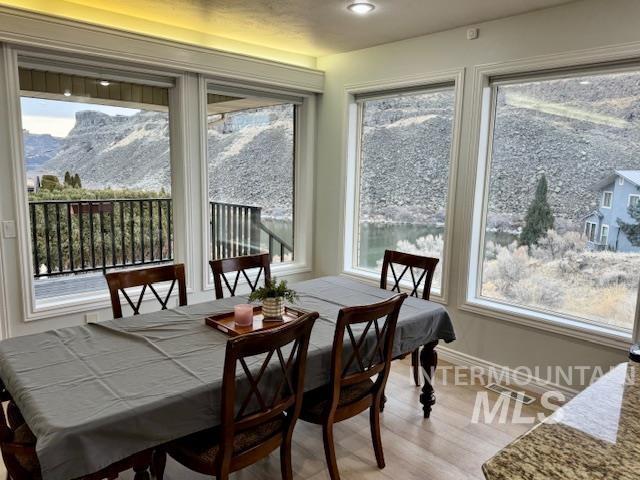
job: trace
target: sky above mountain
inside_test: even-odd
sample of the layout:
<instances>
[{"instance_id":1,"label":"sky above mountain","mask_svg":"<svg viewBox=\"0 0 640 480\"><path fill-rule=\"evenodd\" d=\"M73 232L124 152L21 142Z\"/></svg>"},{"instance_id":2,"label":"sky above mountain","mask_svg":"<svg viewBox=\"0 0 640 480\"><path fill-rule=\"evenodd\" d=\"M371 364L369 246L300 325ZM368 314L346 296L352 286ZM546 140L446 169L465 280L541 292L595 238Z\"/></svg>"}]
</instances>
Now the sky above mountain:
<instances>
[{"instance_id":1,"label":"sky above mountain","mask_svg":"<svg viewBox=\"0 0 640 480\"><path fill-rule=\"evenodd\" d=\"M28 97L21 97L22 120L22 128L33 134L49 134L55 137L65 138L76 123L76 112L90 110L100 112L112 116L118 115L133 116L141 110L68 101L60 101Z\"/></svg>"}]
</instances>

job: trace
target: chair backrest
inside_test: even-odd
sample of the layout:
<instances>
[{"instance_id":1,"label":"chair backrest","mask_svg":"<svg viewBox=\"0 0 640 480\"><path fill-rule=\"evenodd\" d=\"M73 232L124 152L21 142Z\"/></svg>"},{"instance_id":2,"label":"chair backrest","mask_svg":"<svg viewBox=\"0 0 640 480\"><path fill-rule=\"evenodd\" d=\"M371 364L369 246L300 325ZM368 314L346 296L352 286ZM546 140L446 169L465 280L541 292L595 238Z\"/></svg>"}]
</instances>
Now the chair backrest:
<instances>
[{"instance_id":1,"label":"chair backrest","mask_svg":"<svg viewBox=\"0 0 640 480\"><path fill-rule=\"evenodd\" d=\"M302 402L306 361L311 331L315 321L319 316L316 311L304 315L298 319L268 330L231 338L227 343L222 388L221 419L221 435L218 462L232 462L235 435L248 430L253 430L272 421L279 420L283 422L281 433L293 427L300 413ZM261 366L251 370L249 364Z\"/></svg>"},{"instance_id":2,"label":"chair backrest","mask_svg":"<svg viewBox=\"0 0 640 480\"><path fill-rule=\"evenodd\" d=\"M386 249L384 257L380 283L380 288L387 289L387 280L390 269L394 280L394 284L390 290L400 292L400 283L407 272L409 272L413 287L410 296L418 297L418 290L424 279L422 298L426 300L429 299L433 278L439 259L431 257L422 256L394 251ZM398 275L393 265L399 265L403 267L400 274Z\"/></svg>"},{"instance_id":3,"label":"chair backrest","mask_svg":"<svg viewBox=\"0 0 640 480\"><path fill-rule=\"evenodd\" d=\"M223 281L232 297L235 293L242 274L250 286L252 293L258 286L261 276L264 277L265 282L271 280L270 263L270 253L244 256L215 260L209 262L213 274L214 280L216 299L224 298ZM258 269L258 273L253 281L247 273L247 270L253 269ZM235 272L235 278L231 283L225 274Z\"/></svg>"},{"instance_id":4,"label":"chair backrest","mask_svg":"<svg viewBox=\"0 0 640 480\"><path fill-rule=\"evenodd\" d=\"M160 304L162 310L167 309L167 305L176 283L178 283L178 298L180 306L187 305L185 271L183 263L164 266L110 273L105 275L110 293L114 318L122 318L122 307L120 299L120 291L133 310L133 315L138 315L146 290L150 290ZM164 299L160 297L153 285L162 282L172 282ZM142 287L137 301L133 303L126 289L136 287Z\"/></svg>"},{"instance_id":5,"label":"chair backrest","mask_svg":"<svg viewBox=\"0 0 640 480\"><path fill-rule=\"evenodd\" d=\"M339 312L333 346L330 379L330 401L328 405L329 410L335 409L338 404L342 387L359 383L369 380L374 376L378 375L371 394L382 394L388 377L392 358L394 338L399 311L408 294L402 293L382 302L368 305L341 308Z\"/></svg>"}]
</instances>

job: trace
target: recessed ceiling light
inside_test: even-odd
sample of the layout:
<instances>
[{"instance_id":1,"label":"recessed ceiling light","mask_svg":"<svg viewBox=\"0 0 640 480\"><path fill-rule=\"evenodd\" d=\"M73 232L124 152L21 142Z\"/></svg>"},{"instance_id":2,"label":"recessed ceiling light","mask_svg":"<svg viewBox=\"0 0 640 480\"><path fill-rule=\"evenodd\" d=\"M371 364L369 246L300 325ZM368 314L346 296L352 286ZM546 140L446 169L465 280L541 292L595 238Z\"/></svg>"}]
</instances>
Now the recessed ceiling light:
<instances>
[{"instance_id":1,"label":"recessed ceiling light","mask_svg":"<svg viewBox=\"0 0 640 480\"><path fill-rule=\"evenodd\" d=\"M580 81L580 83L579 81L580 85L589 85L592 83L589 81Z\"/></svg>"},{"instance_id":2,"label":"recessed ceiling light","mask_svg":"<svg viewBox=\"0 0 640 480\"><path fill-rule=\"evenodd\" d=\"M110 82L106 80L102 80L98 83L100 83L100 85L105 86L105 87L110 85Z\"/></svg>"},{"instance_id":3,"label":"recessed ceiling light","mask_svg":"<svg viewBox=\"0 0 640 480\"><path fill-rule=\"evenodd\" d=\"M71 94L70 89L69 91L68 89L63 92L63 93L65 97L67 97L71 96Z\"/></svg>"},{"instance_id":4,"label":"recessed ceiling light","mask_svg":"<svg viewBox=\"0 0 640 480\"><path fill-rule=\"evenodd\" d=\"M352 12L361 15L367 14L371 12L375 9L375 5L371 3L367 2L356 2L351 4L346 8Z\"/></svg>"}]
</instances>

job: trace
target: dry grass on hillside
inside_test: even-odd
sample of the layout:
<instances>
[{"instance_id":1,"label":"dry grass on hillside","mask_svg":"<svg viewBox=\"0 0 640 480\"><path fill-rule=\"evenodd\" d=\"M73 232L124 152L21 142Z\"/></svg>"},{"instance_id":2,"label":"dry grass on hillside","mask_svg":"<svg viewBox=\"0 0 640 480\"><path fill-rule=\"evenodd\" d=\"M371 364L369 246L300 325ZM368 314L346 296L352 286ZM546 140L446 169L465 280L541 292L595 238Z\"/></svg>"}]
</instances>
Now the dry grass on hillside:
<instances>
[{"instance_id":1,"label":"dry grass on hillside","mask_svg":"<svg viewBox=\"0 0 640 480\"><path fill-rule=\"evenodd\" d=\"M533 248L521 247L515 243L505 246L490 242L486 243L482 277L482 296L509 303L586 319L593 322L631 329L635 313L640 267L640 253L594 252L586 250L586 241L576 232L558 233L549 230L547 237ZM442 238L430 236L416 240L415 244L408 242L399 242L398 248L411 253L434 256L442 254Z\"/></svg>"}]
</instances>

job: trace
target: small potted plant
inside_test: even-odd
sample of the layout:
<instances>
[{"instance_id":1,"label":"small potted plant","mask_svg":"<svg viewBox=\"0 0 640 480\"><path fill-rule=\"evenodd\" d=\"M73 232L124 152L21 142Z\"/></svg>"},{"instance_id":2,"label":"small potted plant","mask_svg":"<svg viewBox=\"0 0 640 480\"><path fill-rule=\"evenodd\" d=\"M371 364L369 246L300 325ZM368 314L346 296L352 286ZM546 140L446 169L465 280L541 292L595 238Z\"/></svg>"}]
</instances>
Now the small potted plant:
<instances>
[{"instance_id":1,"label":"small potted plant","mask_svg":"<svg viewBox=\"0 0 640 480\"><path fill-rule=\"evenodd\" d=\"M288 287L286 280L278 282L275 277L271 280L267 280L264 287L260 287L250 294L249 299L250 302L257 301L261 301L263 314L265 318L277 319L281 319L284 313L285 307L285 300L294 303L298 297L296 292Z\"/></svg>"}]
</instances>

